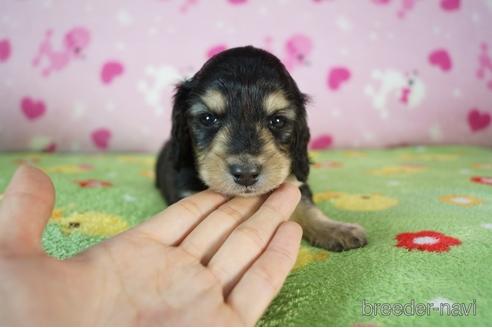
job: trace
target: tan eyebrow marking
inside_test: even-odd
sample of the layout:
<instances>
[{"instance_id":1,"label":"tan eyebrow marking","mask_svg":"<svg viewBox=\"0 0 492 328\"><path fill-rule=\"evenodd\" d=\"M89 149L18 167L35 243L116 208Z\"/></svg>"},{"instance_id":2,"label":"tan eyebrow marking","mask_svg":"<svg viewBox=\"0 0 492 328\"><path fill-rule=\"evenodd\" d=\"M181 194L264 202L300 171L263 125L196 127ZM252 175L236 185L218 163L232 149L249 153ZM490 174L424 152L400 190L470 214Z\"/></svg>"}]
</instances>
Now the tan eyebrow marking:
<instances>
[{"instance_id":1,"label":"tan eyebrow marking","mask_svg":"<svg viewBox=\"0 0 492 328\"><path fill-rule=\"evenodd\" d=\"M217 114L222 114L225 112L226 102L225 98L222 93L217 90L213 89L210 89L203 95L201 97L202 100L208 108L211 111Z\"/></svg>"},{"instance_id":2,"label":"tan eyebrow marking","mask_svg":"<svg viewBox=\"0 0 492 328\"><path fill-rule=\"evenodd\" d=\"M280 91L275 91L267 96L264 101L264 107L267 114L271 115L279 111L283 114L289 118L294 119L295 117L295 113L289 101L285 98L284 94Z\"/></svg>"}]
</instances>

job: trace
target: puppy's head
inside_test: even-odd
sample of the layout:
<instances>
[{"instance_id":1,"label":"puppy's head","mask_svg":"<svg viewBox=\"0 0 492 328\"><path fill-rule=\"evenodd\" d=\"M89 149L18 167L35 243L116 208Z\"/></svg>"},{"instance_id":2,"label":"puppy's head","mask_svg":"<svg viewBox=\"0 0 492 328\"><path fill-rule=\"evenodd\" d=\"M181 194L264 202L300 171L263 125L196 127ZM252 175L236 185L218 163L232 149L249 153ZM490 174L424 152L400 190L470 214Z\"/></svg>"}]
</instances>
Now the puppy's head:
<instances>
[{"instance_id":1,"label":"puppy's head","mask_svg":"<svg viewBox=\"0 0 492 328\"><path fill-rule=\"evenodd\" d=\"M292 174L300 181L306 181L309 168L307 153L307 144L309 140L305 109L306 96L300 92L296 84L283 65L276 57L269 53L249 46L227 50L211 58L193 78L179 85L174 99L171 147L176 169L194 164L202 181L211 188L224 194L245 196L262 194L270 191L277 187Z\"/></svg>"}]
</instances>

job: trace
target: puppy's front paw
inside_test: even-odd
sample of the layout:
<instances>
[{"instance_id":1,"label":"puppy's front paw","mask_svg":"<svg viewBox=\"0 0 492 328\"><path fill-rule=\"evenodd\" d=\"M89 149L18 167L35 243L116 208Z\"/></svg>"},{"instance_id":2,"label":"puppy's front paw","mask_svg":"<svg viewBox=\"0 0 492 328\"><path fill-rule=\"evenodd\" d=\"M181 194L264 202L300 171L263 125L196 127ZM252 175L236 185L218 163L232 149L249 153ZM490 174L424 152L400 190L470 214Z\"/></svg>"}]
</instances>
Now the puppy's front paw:
<instances>
[{"instance_id":1,"label":"puppy's front paw","mask_svg":"<svg viewBox=\"0 0 492 328\"><path fill-rule=\"evenodd\" d=\"M332 225L321 234L321 230L317 235L313 243L328 250L338 252L362 247L367 244L367 239L365 230L359 225L355 224L341 223L338 222Z\"/></svg>"}]
</instances>

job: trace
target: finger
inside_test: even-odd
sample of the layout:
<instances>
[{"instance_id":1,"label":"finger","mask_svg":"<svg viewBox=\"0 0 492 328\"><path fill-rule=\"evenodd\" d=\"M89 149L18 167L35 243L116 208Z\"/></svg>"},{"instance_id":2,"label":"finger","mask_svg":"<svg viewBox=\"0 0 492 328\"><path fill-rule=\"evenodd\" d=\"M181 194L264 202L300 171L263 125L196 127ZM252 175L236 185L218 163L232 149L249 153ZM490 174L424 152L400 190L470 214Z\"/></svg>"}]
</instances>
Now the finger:
<instances>
[{"instance_id":1,"label":"finger","mask_svg":"<svg viewBox=\"0 0 492 328\"><path fill-rule=\"evenodd\" d=\"M210 190L206 190L183 199L167 208L163 211L134 229L128 231L127 235L136 234L144 235L152 239L168 245L175 245L182 241L186 236L201 220L207 216L214 210L228 199L227 196L219 194Z\"/></svg>"},{"instance_id":2,"label":"finger","mask_svg":"<svg viewBox=\"0 0 492 328\"><path fill-rule=\"evenodd\" d=\"M4 250L17 254L22 254L43 253L41 242L41 236L44 228L51 215L53 209L55 198L55 191L52 183L49 177L39 169L26 165L22 165L17 169L8 186L1 203L0 208L0 247Z\"/></svg>"},{"instance_id":3,"label":"finger","mask_svg":"<svg viewBox=\"0 0 492 328\"><path fill-rule=\"evenodd\" d=\"M238 226L229 236L210 261L208 266L220 281L224 287L224 294L227 295L231 287L249 266L264 249L280 223L288 219L294 210L300 198L300 193L298 188L289 184L284 184L272 194L268 198L254 215L249 219Z\"/></svg>"},{"instance_id":4,"label":"finger","mask_svg":"<svg viewBox=\"0 0 492 328\"><path fill-rule=\"evenodd\" d=\"M273 238L263 253L246 272L231 292L226 301L240 317L249 325L254 325L280 290L288 274L295 263L302 235L302 229L297 223L290 221L281 224L278 229Z\"/></svg>"},{"instance_id":5,"label":"finger","mask_svg":"<svg viewBox=\"0 0 492 328\"><path fill-rule=\"evenodd\" d=\"M235 227L255 212L261 204L264 199L263 197L251 197L245 198L241 197L237 197L223 204L219 207L200 223L183 241L179 246L197 258L205 265Z\"/></svg>"}]
</instances>

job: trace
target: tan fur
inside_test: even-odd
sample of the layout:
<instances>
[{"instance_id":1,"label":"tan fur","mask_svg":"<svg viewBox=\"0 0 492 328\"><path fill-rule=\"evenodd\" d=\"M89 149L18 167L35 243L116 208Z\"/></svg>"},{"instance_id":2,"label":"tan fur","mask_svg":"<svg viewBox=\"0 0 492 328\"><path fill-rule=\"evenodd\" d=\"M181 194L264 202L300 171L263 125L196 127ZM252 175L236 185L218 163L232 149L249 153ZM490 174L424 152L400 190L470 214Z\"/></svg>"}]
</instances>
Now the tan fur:
<instances>
[{"instance_id":1,"label":"tan fur","mask_svg":"<svg viewBox=\"0 0 492 328\"><path fill-rule=\"evenodd\" d=\"M217 134L210 146L207 150L200 153L196 152L196 157L198 161L198 169L200 177L209 187L219 192L232 195L251 196L263 194L268 192L276 188L286 180L290 172L291 162L289 156L278 149L269 130L258 128L260 136L264 143L264 146L259 156L254 156L247 154L243 154L235 156L229 156L226 154L229 137L229 131L227 127L223 127ZM229 165L242 162L248 162L257 164L262 167L261 178L259 182L252 188L247 189L236 184L229 172Z\"/></svg>"},{"instance_id":2,"label":"tan fur","mask_svg":"<svg viewBox=\"0 0 492 328\"><path fill-rule=\"evenodd\" d=\"M351 249L361 247L367 244L366 234L364 229L360 225L334 221L330 219L317 207L304 197L299 203L291 217L292 220L302 225L304 237L313 244L331 250L338 251Z\"/></svg>"},{"instance_id":3,"label":"tan fur","mask_svg":"<svg viewBox=\"0 0 492 328\"><path fill-rule=\"evenodd\" d=\"M250 154L227 155L228 147L232 133L227 126L222 127L217 133L209 147L202 151L195 150L199 174L204 183L214 190L227 195L244 196L254 196L264 194L276 188L281 184L286 181L301 187L303 183L299 182L295 176L290 174L292 162L286 149L279 149L270 130L259 125L255 129L264 146L257 157ZM365 230L360 225L338 222L330 219L307 198L302 198L291 218L302 226L304 233L304 237L312 243L330 250L337 251L346 250L363 246L367 243ZM246 187L237 184L229 171L229 165L247 163L260 165L262 169L259 181L254 186ZM264 109L269 116L278 113L295 120L295 113L283 93L279 91L271 94L264 100ZM209 110L219 114L224 113L226 105L223 95L215 90L208 90L202 98ZM197 106L196 113L203 111L203 106Z\"/></svg>"},{"instance_id":4,"label":"tan fur","mask_svg":"<svg viewBox=\"0 0 492 328\"><path fill-rule=\"evenodd\" d=\"M291 176L290 174L286 180L286 182L287 182L297 187L299 187L303 185L303 183L298 180L295 176L291 174Z\"/></svg>"},{"instance_id":5,"label":"tan fur","mask_svg":"<svg viewBox=\"0 0 492 328\"><path fill-rule=\"evenodd\" d=\"M266 112L269 115L275 114L277 112L281 111L283 115L291 119L295 119L295 112L290 106L289 102L281 91L275 91L266 97L263 104Z\"/></svg>"},{"instance_id":6,"label":"tan fur","mask_svg":"<svg viewBox=\"0 0 492 328\"><path fill-rule=\"evenodd\" d=\"M201 96L202 101L203 101L210 111L216 114L222 114L225 112L226 106L226 100L225 98L220 91L212 89L209 89L205 94Z\"/></svg>"},{"instance_id":7,"label":"tan fur","mask_svg":"<svg viewBox=\"0 0 492 328\"><path fill-rule=\"evenodd\" d=\"M214 139L209 148L202 152L196 152L196 156L198 163L198 172L202 180L210 187L215 190L226 194L231 193L230 183L234 183L232 180L229 184L227 180L229 176L226 159L227 141L229 137L229 131L227 128L223 128L218 131Z\"/></svg>"}]
</instances>

